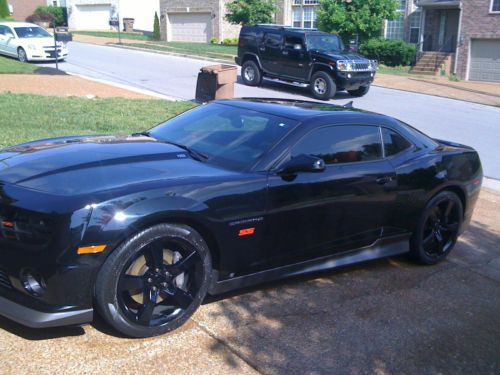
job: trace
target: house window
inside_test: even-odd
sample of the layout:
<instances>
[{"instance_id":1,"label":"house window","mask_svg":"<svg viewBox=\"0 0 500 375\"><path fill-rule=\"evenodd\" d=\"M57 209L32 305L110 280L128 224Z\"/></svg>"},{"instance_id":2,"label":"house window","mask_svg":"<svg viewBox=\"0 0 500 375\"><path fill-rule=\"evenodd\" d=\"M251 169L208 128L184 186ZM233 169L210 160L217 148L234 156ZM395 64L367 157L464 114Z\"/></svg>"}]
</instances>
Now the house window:
<instances>
[{"instance_id":1,"label":"house window","mask_svg":"<svg viewBox=\"0 0 500 375\"><path fill-rule=\"evenodd\" d=\"M302 1L303 0L293 0L293 5L301 5Z\"/></svg>"},{"instance_id":2,"label":"house window","mask_svg":"<svg viewBox=\"0 0 500 375\"><path fill-rule=\"evenodd\" d=\"M388 39L401 39L401 41L404 37L404 16L403 18L402 16L398 18L393 20L388 20L386 25L385 36Z\"/></svg>"},{"instance_id":3,"label":"house window","mask_svg":"<svg viewBox=\"0 0 500 375\"><path fill-rule=\"evenodd\" d=\"M308 7L304 8L304 28L316 28L316 17L317 19L316 9L313 7Z\"/></svg>"},{"instance_id":4,"label":"house window","mask_svg":"<svg viewBox=\"0 0 500 375\"><path fill-rule=\"evenodd\" d=\"M301 8L294 8L293 11L293 27L299 27L299 28L303 25L301 24L302 18L302 13Z\"/></svg>"},{"instance_id":5,"label":"house window","mask_svg":"<svg viewBox=\"0 0 500 375\"><path fill-rule=\"evenodd\" d=\"M410 31L409 42L412 43L418 43L420 31L421 17L421 12L419 11L415 11L410 15L409 19L410 27Z\"/></svg>"},{"instance_id":6,"label":"house window","mask_svg":"<svg viewBox=\"0 0 500 375\"><path fill-rule=\"evenodd\" d=\"M317 5L319 4L319 0L304 0L304 5Z\"/></svg>"},{"instance_id":7,"label":"house window","mask_svg":"<svg viewBox=\"0 0 500 375\"><path fill-rule=\"evenodd\" d=\"M403 14L406 10L406 0L400 0L399 2L399 6L397 10L399 12L403 12Z\"/></svg>"},{"instance_id":8,"label":"house window","mask_svg":"<svg viewBox=\"0 0 500 375\"><path fill-rule=\"evenodd\" d=\"M491 12L500 12L500 0L492 0L491 3Z\"/></svg>"}]
</instances>

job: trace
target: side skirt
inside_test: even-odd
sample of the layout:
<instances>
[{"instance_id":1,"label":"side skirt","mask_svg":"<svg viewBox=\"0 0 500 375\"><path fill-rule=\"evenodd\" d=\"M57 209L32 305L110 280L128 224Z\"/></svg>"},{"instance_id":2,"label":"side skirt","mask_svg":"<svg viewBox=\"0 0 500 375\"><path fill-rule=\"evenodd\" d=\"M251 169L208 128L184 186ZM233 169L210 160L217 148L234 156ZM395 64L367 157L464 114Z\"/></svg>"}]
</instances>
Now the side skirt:
<instances>
[{"instance_id":1,"label":"side skirt","mask_svg":"<svg viewBox=\"0 0 500 375\"><path fill-rule=\"evenodd\" d=\"M213 282L209 289L209 294L215 295L242 288L274 280L326 270L381 258L393 256L409 252L409 235L400 235L378 240L370 246L342 254L336 254L276 268L220 281Z\"/></svg>"}]
</instances>

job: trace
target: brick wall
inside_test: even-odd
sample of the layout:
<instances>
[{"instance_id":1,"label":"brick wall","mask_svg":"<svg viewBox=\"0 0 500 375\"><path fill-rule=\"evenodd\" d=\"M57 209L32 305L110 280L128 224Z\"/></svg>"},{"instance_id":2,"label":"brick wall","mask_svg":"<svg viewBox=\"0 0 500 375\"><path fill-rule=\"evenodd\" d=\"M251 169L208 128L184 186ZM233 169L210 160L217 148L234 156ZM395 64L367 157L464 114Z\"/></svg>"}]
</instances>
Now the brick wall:
<instances>
[{"instance_id":1,"label":"brick wall","mask_svg":"<svg viewBox=\"0 0 500 375\"><path fill-rule=\"evenodd\" d=\"M26 17L32 15L36 8L39 6L47 5L45 0L8 0L7 3L13 6L13 18L18 21L25 21Z\"/></svg>"},{"instance_id":2,"label":"brick wall","mask_svg":"<svg viewBox=\"0 0 500 375\"><path fill-rule=\"evenodd\" d=\"M495 14L489 13L491 0L466 0L462 2L462 18L460 36L458 41L457 56L457 75L462 79L466 79L470 49L471 39L500 39L500 13Z\"/></svg>"}]
</instances>

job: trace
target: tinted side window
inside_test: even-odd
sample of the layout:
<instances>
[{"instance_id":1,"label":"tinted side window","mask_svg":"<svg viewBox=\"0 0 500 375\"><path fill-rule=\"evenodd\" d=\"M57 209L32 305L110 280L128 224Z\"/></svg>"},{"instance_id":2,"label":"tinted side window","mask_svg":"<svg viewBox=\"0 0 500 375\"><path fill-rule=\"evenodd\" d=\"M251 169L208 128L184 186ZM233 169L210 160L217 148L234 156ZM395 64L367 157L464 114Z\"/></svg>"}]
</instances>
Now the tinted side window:
<instances>
[{"instance_id":1,"label":"tinted side window","mask_svg":"<svg viewBox=\"0 0 500 375\"><path fill-rule=\"evenodd\" d=\"M1 25L0 26L0 35L4 35L6 34L5 31L5 27Z\"/></svg>"},{"instance_id":2,"label":"tinted side window","mask_svg":"<svg viewBox=\"0 0 500 375\"><path fill-rule=\"evenodd\" d=\"M326 164L357 162L380 159L382 156L382 149L379 128L374 126L333 126L316 130L309 134L295 145L292 150L292 157L302 154L310 154L322 158Z\"/></svg>"},{"instance_id":3,"label":"tinted side window","mask_svg":"<svg viewBox=\"0 0 500 375\"><path fill-rule=\"evenodd\" d=\"M304 44L302 38L294 36L286 35L285 38L285 47L293 49L295 45L301 45L302 48L304 48Z\"/></svg>"},{"instance_id":4,"label":"tinted side window","mask_svg":"<svg viewBox=\"0 0 500 375\"><path fill-rule=\"evenodd\" d=\"M398 153L407 149L411 147L411 143L397 133L391 130L382 127L382 135L384 144L384 148L385 156L390 156Z\"/></svg>"},{"instance_id":5,"label":"tinted side window","mask_svg":"<svg viewBox=\"0 0 500 375\"><path fill-rule=\"evenodd\" d=\"M282 38L281 34L273 33L266 33L265 37L264 38L264 43L266 46L273 47L280 47L282 43Z\"/></svg>"}]
</instances>

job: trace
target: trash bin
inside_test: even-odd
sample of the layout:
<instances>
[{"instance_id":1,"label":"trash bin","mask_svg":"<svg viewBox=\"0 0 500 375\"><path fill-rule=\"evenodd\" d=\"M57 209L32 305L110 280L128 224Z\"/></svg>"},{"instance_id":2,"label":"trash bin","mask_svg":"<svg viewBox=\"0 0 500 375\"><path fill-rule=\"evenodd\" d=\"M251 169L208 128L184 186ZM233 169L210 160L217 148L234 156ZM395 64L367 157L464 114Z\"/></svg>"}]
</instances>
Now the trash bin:
<instances>
[{"instance_id":1,"label":"trash bin","mask_svg":"<svg viewBox=\"0 0 500 375\"><path fill-rule=\"evenodd\" d=\"M198 74L196 93L196 100L200 102L205 102L217 99L230 99L234 97L234 83L236 82L237 74L237 67L232 65L221 64L217 65L212 65L201 68Z\"/></svg>"},{"instance_id":2,"label":"trash bin","mask_svg":"<svg viewBox=\"0 0 500 375\"><path fill-rule=\"evenodd\" d=\"M133 32L133 28L135 19L133 18L123 18L123 23L124 31L127 32Z\"/></svg>"}]
</instances>

